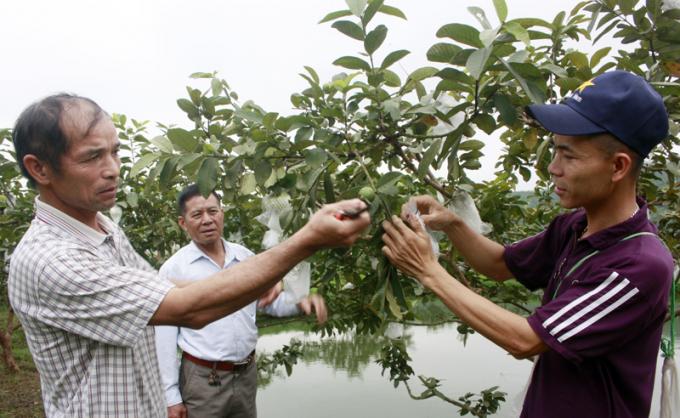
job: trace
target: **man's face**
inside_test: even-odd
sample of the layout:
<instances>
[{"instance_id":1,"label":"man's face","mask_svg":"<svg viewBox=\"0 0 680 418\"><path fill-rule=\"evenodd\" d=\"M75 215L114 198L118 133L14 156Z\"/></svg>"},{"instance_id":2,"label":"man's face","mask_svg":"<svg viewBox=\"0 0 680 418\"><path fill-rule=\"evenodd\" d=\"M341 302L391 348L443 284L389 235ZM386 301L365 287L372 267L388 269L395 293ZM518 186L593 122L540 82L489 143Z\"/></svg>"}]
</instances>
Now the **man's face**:
<instances>
[{"instance_id":1,"label":"man's face","mask_svg":"<svg viewBox=\"0 0 680 418\"><path fill-rule=\"evenodd\" d=\"M83 219L96 212L110 209L115 204L120 166L119 150L120 144L116 130L110 118L104 116L90 129L86 136L76 135L70 135L68 150L60 159L61 168L57 171L53 170L50 179L50 188L58 202L57 207L77 219ZM71 130L76 131L82 127L75 126L80 122L74 118L75 125Z\"/></svg>"},{"instance_id":2,"label":"man's face","mask_svg":"<svg viewBox=\"0 0 680 418\"><path fill-rule=\"evenodd\" d=\"M610 197L613 190L612 176L614 169L612 158L605 153L593 140L583 137L567 136L554 134L554 157L548 168L554 184L555 192L558 196L563 207L571 209L581 207L587 208L598 205Z\"/></svg>"},{"instance_id":3,"label":"man's face","mask_svg":"<svg viewBox=\"0 0 680 418\"><path fill-rule=\"evenodd\" d=\"M207 199L199 195L191 198L186 201L184 214L179 219L179 224L189 235L194 242L201 245L210 245L221 239L223 229L224 217L221 206L215 196L212 193Z\"/></svg>"}]
</instances>

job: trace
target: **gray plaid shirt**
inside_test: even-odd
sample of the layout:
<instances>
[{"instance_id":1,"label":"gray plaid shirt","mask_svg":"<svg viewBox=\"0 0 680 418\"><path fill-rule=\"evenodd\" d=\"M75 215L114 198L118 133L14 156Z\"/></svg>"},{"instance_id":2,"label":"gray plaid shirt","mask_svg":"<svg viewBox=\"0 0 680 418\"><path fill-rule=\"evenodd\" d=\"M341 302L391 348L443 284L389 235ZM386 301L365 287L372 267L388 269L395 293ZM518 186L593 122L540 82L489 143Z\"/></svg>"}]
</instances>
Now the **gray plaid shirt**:
<instances>
[{"instance_id":1,"label":"gray plaid shirt","mask_svg":"<svg viewBox=\"0 0 680 418\"><path fill-rule=\"evenodd\" d=\"M157 272L136 253L122 231L112 221L100 214L96 215L99 224L108 234L101 234L52 207L36 199L36 217L11 257L8 287L11 304L22 324L30 350L40 375L45 412L48 417L163 417L167 415L165 401L161 387L155 347L153 327L146 325L173 284L158 278Z\"/></svg>"}]
</instances>

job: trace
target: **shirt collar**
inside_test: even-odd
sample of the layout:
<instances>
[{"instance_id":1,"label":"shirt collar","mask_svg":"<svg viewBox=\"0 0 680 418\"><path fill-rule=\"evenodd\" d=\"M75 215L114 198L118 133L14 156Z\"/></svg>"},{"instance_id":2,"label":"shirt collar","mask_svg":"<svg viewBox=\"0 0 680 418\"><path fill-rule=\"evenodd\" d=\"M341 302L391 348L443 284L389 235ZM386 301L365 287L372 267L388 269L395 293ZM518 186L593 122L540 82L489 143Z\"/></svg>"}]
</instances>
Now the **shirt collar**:
<instances>
[{"instance_id":1,"label":"shirt collar","mask_svg":"<svg viewBox=\"0 0 680 418\"><path fill-rule=\"evenodd\" d=\"M222 238L222 242L225 249L225 261L224 265L226 266L235 261L240 262L247 258L247 254L238 246L229 242ZM191 241L188 247L189 254L188 255L190 264L201 258L205 258L210 259L210 257L202 250L198 247L194 241Z\"/></svg>"},{"instance_id":2,"label":"shirt collar","mask_svg":"<svg viewBox=\"0 0 680 418\"><path fill-rule=\"evenodd\" d=\"M603 250L617 243L627 236L636 232L644 231L649 229L648 212L648 205L644 199L638 197L637 202L639 209L635 214L628 219L620 223L607 228L581 240L586 242L596 250ZM580 235L586 226L586 221L585 210L581 214L572 225L572 229L575 234Z\"/></svg>"},{"instance_id":3,"label":"shirt collar","mask_svg":"<svg viewBox=\"0 0 680 418\"><path fill-rule=\"evenodd\" d=\"M36 213L36 217L46 223L58 227L72 235L93 245L98 246L104 243L104 241L116 231L117 227L112 221L99 212L95 215L98 223L107 233L101 233L70 216L36 197L35 201Z\"/></svg>"}]
</instances>

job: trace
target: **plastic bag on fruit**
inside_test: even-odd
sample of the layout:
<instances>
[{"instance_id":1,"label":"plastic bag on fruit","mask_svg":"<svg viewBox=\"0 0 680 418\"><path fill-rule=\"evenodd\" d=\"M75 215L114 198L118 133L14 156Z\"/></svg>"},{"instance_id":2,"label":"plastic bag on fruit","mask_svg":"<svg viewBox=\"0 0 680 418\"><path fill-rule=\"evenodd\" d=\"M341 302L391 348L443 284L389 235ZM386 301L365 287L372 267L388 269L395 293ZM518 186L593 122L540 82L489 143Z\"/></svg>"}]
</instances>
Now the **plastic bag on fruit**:
<instances>
[{"instance_id":1,"label":"plastic bag on fruit","mask_svg":"<svg viewBox=\"0 0 680 418\"><path fill-rule=\"evenodd\" d=\"M669 10L680 9L680 0L663 0L662 3L661 7L663 12L665 12Z\"/></svg>"},{"instance_id":2,"label":"plastic bag on fruit","mask_svg":"<svg viewBox=\"0 0 680 418\"><path fill-rule=\"evenodd\" d=\"M447 121L439 119L437 125L432 130L431 135L444 135L454 132L465 120L465 111L459 111L450 117ZM442 93L433 103L437 110L443 114L447 114L452 109L460 105L462 103L455 99L448 93Z\"/></svg>"},{"instance_id":3,"label":"plastic bag on fruit","mask_svg":"<svg viewBox=\"0 0 680 418\"><path fill-rule=\"evenodd\" d=\"M270 196L266 196L262 198L262 206L263 212L255 218L255 219L268 228L264 235L262 242L263 248L267 249L271 248L281 242L283 235L283 231L280 222L280 218L292 210L289 200L291 199L286 193L276 197Z\"/></svg>"},{"instance_id":4,"label":"plastic bag on fruit","mask_svg":"<svg viewBox=\"0 0 680 418\"><path fill-rule=\"evenodd\" d=\"M660 418L674 418L680 416L680 392L678 384L678 367L673 357L666 357L664 360L661 373L662 373L661 380L662 384L660 404Z\"/></svg>"},{"instance_id":5,"label":"plastic bag on fruit","mask_svg":"<svg viewBox=\"0 0 680 418\"><path fill-rule=\"evenodd\" d=\"M263 248L268 249L273 247L281 242L283 238L283 230L280 224L280 218L293 210L290 204L290 198L286 193L278 196L265 196L262 200L262 206L263 212L255 219L268 228L263 237L262 244ZM283 277L284 287L284 291L291 296L292 302L297 303L309 294L311 279L311 267L310 263L303 261L294 267Z\"/></svg>"},{"instance_id":6,"label":"plastic bag on fruit","mask_svg":"<svg viewBox=\"0 0 680 418\"><path fill-rule=\"evenodd\" d=\"M395 322L390 322L384 332L384 336L390 339L394 340L403 338L405 333L405 329L403 324Z\"/></svg>"},{"instance_id":7,"label":"plastic bag on fruit","mask_svg":"<svg viewBox=\"0 0 680 418\"><path fill-rule=\"evenodd\" d=\"M115 224L119 224L120 221L122 217L122 209L119 205L114 205L109 211L109 213L110 217Z\"/></svg>"},{"instance_id":8,"label":"plastic bag on fruit","mask_svg":"<svg viewBox=\"0 0 680 418\"><path fill-rule=\"evenodd\" d=\"M515 395L513 399L509 403L509 413L513 416L520 416L522 411L525 399L528 391L538 358L538 356L535 356L531 359L533 363L532 368L524 385L521 391Z\"/></svg>"},{"instance_id":9,"label":"plastic bag on fruit","mask_svg":"<svg viewBox=\"0 0 680 418\"><path fill-rule=\"evenodd\" d=\"M449 205L449 209L453 211L457 215L473 230L478 233L485 235L492 231L492 226L482 221L473 199L466 191L460 189L455 192L451 202Z\"/></svg>"}]
</instances>

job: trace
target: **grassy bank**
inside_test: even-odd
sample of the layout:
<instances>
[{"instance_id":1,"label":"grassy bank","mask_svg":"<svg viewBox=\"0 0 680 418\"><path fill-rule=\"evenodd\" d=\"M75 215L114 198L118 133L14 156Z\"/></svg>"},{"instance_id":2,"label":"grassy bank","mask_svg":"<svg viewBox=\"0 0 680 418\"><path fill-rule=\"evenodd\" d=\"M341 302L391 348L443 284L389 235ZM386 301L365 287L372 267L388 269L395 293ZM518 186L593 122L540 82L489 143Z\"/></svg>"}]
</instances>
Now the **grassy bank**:
<instances>
[{"instance_id":1,"label":"grassy bank","mask_svg":"<svg viewBox=\"0 0 680 418\"><path fill-rule=\"evenodd\" d=\"M38 374L26 344L23 332L19 329L13 335L13 350L15 359L20 368L18 373L10 373L4 366L0 365L0 418L27 418L44 417ZM263 327L260 331L261 334L276 333L284 329L289 330L293 328L301 330L308 330L312 326L300 321L296 324L277 318L267 318L263 316ZM7 312L6 306L1 306L0 311L0 324L6 324Z\"/></svg>"},{"instance_id":2,"label":"grassy bank","mask_svg":"<svg viewBox=\"0 0 680 418\"><path fill-rule=\"evenodd\" d=\"M10 373L4 366L0 366L0 418L23 418L44 417L40 389L39 378L25 341L24 335L21 330L17 330L13 335L14 356L21 370L16 373ZM0 324L6 324L7 308L3 306L0 310Z\"/></svg>"}]
</instances>

